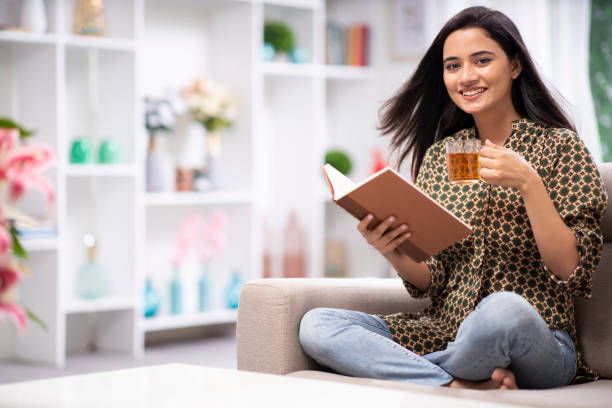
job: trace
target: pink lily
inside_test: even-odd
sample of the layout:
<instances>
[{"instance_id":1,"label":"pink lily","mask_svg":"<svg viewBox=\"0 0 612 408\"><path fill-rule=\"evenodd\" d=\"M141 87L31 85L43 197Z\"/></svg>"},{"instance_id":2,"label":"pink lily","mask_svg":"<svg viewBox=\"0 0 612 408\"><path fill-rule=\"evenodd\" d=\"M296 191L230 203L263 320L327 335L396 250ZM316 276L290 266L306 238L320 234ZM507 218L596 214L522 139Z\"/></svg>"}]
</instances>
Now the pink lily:
<instances>
[{"instance_id":1,"label":"pink lily","mask_svg":"<svg viewBox=\"0 0 612 408\"><path fill-rule=\"evenodd\" d=\"M16 304L10 303L0 300L0 321L2 323L7 316L13 320L18 328L20 333L24 334L26 327L26 323L27 321L26 314L22 307Z\"/></svg>"},{"instance_id":2,"label":"pink lily","mask_svg":"<svg viewBox=\"0 0 612 408\"><path fill-rule=\"evenodd\" d=\"M47 198L49 202L54 201L54 190L52 185L45 179L38 174L48 168L53 162L55 158L53 151L49 147L42 145L26 145L17 147L8 153L8 156L0 156L0 174L3 172L10 184L10 197L13 201L18 199L29 186L37 187L47 194Z\"/></svg>"},{"instance_id":3,"label":"pink lily","mask_svg":"<svg viewBox=\"0 0 612 408\"><path fill-rule=\"evenodd\" d=\"M4 265L0 266L0 295L6 292L13 287L19 282L20 278L19 272L16 269L12 268L8 262L4 262L3 261Z\"/></svg>"}]
</instances>

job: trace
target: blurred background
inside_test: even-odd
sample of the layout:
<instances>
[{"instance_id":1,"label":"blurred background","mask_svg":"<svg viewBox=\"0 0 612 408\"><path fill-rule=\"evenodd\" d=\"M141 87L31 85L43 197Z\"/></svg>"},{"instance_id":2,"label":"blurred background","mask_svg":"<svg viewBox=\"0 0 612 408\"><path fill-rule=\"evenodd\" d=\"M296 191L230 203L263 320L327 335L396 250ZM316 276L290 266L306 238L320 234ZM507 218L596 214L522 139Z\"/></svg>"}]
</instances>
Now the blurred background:
<instances>
[{"instance_id":1,"label":"blurred background","mask_svg":"<svg viewBox=\"0 0 612 408\"><path fill-rule=\"evenodd\" d=\"M41 144L55 152L55 162L42 173L55 193L51 202L38 191L26 191L17 203L9 203L21 217L7 215L26 256L18 257L19 282L0 295L0 382L117 367L108 361L190 361L235 367L233 332L241 283L251 279L293 277L395 277L390 265L357 234L356 221L333 203L319 166L328 161L357 182L395 160L377 129L378 109L408 79L436 34L449 18L467 6L483 5L503 11L516 23L545 80L566 100L565 106L596 161L612 161L612 3L608 0L122 0L0 0L0 128L14 122L35 133L22 143ZM209 349L205 343L184 343L184 338L202 338L221 333L222 337ZM155 354L162 343L178 347ZM408 177L408 165L400 170Z\"/></svg>"}]
</instances>

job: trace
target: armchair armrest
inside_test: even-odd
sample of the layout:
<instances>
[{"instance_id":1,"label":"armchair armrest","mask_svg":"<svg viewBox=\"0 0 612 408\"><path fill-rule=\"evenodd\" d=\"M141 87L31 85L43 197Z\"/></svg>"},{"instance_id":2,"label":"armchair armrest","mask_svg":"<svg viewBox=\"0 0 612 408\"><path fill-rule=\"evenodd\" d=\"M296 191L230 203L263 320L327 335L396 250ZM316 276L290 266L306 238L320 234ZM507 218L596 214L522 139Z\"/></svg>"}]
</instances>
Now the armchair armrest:
<instances>
[{"instance_id":1,"label":"armchair armrest","mask_svg":"<svg viewBox=\"0 0 612 408\"><path fill-rule=\"evenodd\" d=\"M399 279L355 278L340 279L320 278L302 279L261 279L248 282L243 286L240 297L237 322L237 369L277 374L287 374L298 370L321 369L321 366L304 354L299 343L299 325L302 317L308 310L319 307L327 307L361 311L372 314L390 314L400 312L417 312L430 302L426 299L412 299Z\"/></svg>"}]
</instances>

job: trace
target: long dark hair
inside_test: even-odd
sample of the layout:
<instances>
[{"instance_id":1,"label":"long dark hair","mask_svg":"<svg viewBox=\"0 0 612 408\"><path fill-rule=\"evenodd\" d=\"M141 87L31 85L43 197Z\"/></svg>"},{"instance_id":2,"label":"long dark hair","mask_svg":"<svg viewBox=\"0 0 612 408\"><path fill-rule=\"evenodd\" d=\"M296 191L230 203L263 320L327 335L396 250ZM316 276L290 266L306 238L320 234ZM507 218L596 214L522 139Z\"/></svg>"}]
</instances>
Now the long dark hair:
<instances>
[{"instance_id":1,"label":"long dark hair","mask_svg":"<svg viewBox=\"0 0 612 408\"><path fill-rule=\"evenodd\" d=\"M499 44L510 60L517 57L522 66L521 74L513 81L511 93L513 105L519 115L549 126L565 128L575 131L574 125L557 102L540 77L518 30L514 23L504 13L484 7L478 6L464 9L449 20L438 34L420 62L415 72L396 94L384 103L379 110L380 122L379 129L385 135L392 133L391 146L393 152L399 151L398 169L412 151L412 174L416 179L427 149L435 142L462 129L474 126L473 117L460 109L450 98L443 82L443 47L446 39L450 34L459 29L477 27L485 30L491 38Z\"/></svg>"}]
</instances>

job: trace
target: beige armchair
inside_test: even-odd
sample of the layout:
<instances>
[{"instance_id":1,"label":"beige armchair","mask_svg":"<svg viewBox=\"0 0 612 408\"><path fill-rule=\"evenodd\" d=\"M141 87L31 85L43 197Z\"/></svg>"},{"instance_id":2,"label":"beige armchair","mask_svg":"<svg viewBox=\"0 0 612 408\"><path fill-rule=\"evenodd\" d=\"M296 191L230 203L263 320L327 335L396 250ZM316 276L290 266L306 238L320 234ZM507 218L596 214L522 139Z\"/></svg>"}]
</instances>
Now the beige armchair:
<instances>
[{"instance_id":1,"label":"beige armchair","mask_svg":"<svg viewBox=\"0 0 612 408\"><path fill-rule=\"evenodd\" d=\"M460 390L416 385L408 383L349 377L330 372L305 355L300 346L298 336L301 317L309 310L318 307L330 307L357 310L374 314L389 314L397 312L413 312L422 309L429 301L414 299L410 297L399 279L261 279L248 282L243 287L240 298L237 327L237 355L238 369L268 373L358 383L366 385L448 394L453 396L541 407L612 407L612 208L606 214L602 223L605 241L604 252L594 279L593 296L591 300L577 299L576 304L577 327L586 362L601 373L602 380L592 383L568 386L549 390L487 391ZM601 164L600 170L608 191L612 194L612 164Z\"/></svg>"}]
</instances>

